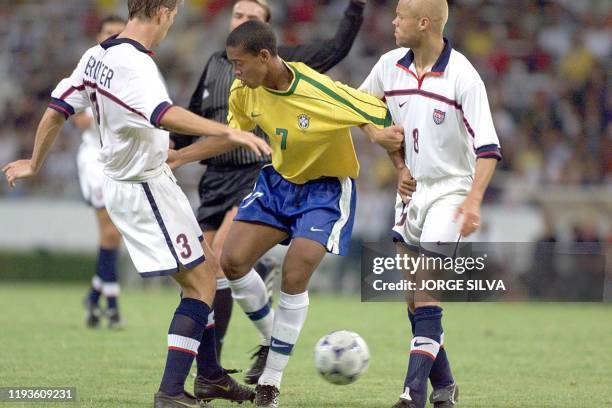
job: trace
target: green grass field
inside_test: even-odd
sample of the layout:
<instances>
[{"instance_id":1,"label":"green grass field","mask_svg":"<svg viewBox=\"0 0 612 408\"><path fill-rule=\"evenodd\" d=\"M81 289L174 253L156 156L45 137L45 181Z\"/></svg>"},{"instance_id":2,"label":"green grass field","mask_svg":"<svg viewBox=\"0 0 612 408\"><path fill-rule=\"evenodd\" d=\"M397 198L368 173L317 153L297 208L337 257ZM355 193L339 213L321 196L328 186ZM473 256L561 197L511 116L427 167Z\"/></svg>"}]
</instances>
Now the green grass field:
<instances>
[{"instance_id":1,"label":"green grass field","mask_svg":"<svg viewBox=\"0 0 612 408\"><path fill-rule=\"evenodd\" d=\"M163 370L167 326L178 299L177 291L158 289L145 291L125 290L120 302L128 325L122 332L84 329L81 303L85 286L50 284L18 284L3 282L0 287L0 386L73 386L77 388L78 404L18 404L0 403L0 408L11 406L54 407L66 406L95 407L150 407ZM446 304L444 320L446 343L454 372L461 389L460 407L612 407L612 306L599 304ZM401 303L360 303L357 298L312 296L308 320L284 377L281 399L281 407L391 407L401 391L409 347L409 326ZM316 374L312 360L313 347L320 336L335 329L348 329L360 333L369 344L372 355L369 370L360 380L349 386L329 385ZM246 368L249 362L248 350L256 344L256 333L237 306L224 351L223 364L229 368ZM215 407L233 406L220 401Z\"/></svg>"}]
</instances>

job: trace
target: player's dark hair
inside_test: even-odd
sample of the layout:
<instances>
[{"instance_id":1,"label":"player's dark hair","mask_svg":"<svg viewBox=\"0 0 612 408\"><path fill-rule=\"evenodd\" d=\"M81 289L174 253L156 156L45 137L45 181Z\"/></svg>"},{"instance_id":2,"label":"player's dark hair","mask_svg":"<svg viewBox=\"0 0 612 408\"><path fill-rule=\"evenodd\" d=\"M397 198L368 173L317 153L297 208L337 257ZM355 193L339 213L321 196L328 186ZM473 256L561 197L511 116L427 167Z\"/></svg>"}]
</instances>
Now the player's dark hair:
<instances>
[{"instance_id":1,"label":"player's dark hair","mask_svg":"<svg viewBox=\"0 0 612 408\"><path fill-rule=\"evenodd\" d=\"M239 26L231 32L226 42L226 47L235 47L239 46L249 53L255 55L259 54L260 51L264 49L268 50L272 56L278 55L276 37L272 29L269 24L259 21L248 21Z\"/></svg>"},{"instance_id":2,"label":"player's dark hair","mask_svg":"<svg viewBox=\"0 0 612 408\"><path fill-rule=\"evenodd\" d=\"M126 24L125 20L121 17L113 14L114 15L108 15L103 18L99 23L97 32L100 33L106 24L113 23L117 23Z\"/></svg>"},{"instance_id":3,"label":"player's dark hair","mask_svg":"<svg viewBox=\"0 0 612 408\"><path fill-rule=\"evenodd\" d=\"M267 2L267 0L237 0L233 3L235 4L241 1L246 1L253 2L259 5L265 12L265 17L264 22L269 22L271 18L271 10Z\"/></svg>"},{"instance_id":4,"label":"player's dark hair","mask_svg":"<svg viewBox=\"0 0 612 408\"><path fill-rule=\"evenodd\" d=\"M173 11L177 6L179 0L128 0L128 5L129 19L139 18L150 19L155 16L155 15L161 7L165 7Z\"/></svg>"}]
</instances>

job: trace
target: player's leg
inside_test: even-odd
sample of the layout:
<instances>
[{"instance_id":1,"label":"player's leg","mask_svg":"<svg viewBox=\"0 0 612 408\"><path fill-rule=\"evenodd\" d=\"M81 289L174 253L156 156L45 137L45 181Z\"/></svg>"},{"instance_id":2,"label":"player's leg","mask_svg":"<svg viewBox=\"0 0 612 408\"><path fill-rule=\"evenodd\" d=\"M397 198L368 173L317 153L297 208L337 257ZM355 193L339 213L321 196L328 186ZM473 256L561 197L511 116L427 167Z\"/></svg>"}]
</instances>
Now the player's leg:
<instances>
[{"instance_id":1,"label":"player's leg","mask_svg":"<svg viewBox=\"0 0 612 408\"><path fill-rule=\"evenodd\" d=\"M262 346L269 347L274 313L270 306L265 284L259 275L252 267L260 257L273 247L287 238L288 234L283 230L266 225L240 221L234 221L226 238L221 257L221 266L229 281L233 297L254 324L260 333Z\"/></svg>"},{"instance_id":2,"label":"player's leg","mask_svg":"<svg viewBox=\"0 0 612 408\"><path fill-rule=\"evenodd\" d=\"M112 222L105 208L96 209L96 215L100 236L100 246L97 264L97 275L101 280L101 285L102 293L107 302L107 314L109 321L109 328L122 328L122 322L119 311L118 299L120 290L117 273L117 265L118 253L121 237L120 233Z\"/></svg>"},{"instance_id":3,"label":"player's leg","mask_svg":"<svg viewBox=\"0 0 612 408\"><path fill-rule=\"evenodd\" d=\"M292 241L284 261L282 272L281 292L276 311L272 333L271 346L264 371L259 379L255 404L264 407L276 407L283 372L298 338L307 316L309 301L307 289L309 281L313 273L327 252L326 248L319 243L305 238L297 237Z\"/></svg>"}]
</instances>

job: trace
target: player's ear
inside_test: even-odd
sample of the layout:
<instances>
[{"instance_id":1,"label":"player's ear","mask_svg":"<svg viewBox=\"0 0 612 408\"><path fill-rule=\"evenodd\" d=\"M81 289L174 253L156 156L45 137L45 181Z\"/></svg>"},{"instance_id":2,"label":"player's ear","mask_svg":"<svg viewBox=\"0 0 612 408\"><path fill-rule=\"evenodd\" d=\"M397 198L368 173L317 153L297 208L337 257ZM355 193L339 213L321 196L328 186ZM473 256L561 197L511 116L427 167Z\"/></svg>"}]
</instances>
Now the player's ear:
<instances>
[{"instance_id":1,"label":"player's ear","mask_svg":"<svg viewBox=\"0 0 612 408\"><path fill-rule=\"evenodd\" d=\"M260 50L259 55L260 62L264 63L268 62L271 58L271 54L269 50L265 49L261 49L263 50Z\"/></svg>"}]
</instances>

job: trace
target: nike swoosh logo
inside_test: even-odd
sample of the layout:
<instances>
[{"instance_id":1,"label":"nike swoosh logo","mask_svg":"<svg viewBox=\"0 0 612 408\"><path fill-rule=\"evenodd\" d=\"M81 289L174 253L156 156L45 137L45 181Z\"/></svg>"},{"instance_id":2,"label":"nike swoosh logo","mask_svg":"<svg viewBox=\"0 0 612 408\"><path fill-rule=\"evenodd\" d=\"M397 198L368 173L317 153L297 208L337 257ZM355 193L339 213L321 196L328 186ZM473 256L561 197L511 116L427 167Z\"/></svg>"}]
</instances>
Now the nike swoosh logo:
<instances>
[{"instance_id":1,"label":"nike swoosh logo","mask_svg":"<svg viewBox=\"0 0 612 408\"><path fill-rule=\"evenodd\" d=\"M400 109L401 108L409 101L404 101L404 102L399 104Z\"/></svg>"},{"instance_id":2,"label":"nike swoosh logo","mask_svg":"<svg viewBox=\"0 0 612 408\"><path fill-rule=\"evenodd\" d=\"M417 342L419 341L415 341L414 346L415 347L419 347L425 345L431 345L432 343L427 342L419 343Z\"/></svg>"},{"instance_id":3,"label":"nike swoosh logo","mask_svg":"<svg viewBox=\"0 0 612 408\"><path fill-rule=\"evenodd\" d=\"M220 385L216 384L210 384L212 385L225 391L225 392L229 392L230 391L230 387L229 385L225 386Z\"/></svg>"},{"instance_id":4,"label":"nike swoosh logo","mask_svg":"<svg viewBox=\"0 0 612 408\"><path fill-rule=\"evenodd\" d=\"M271 344L272 347L282 347L286 348L290 347L290 345L282 344L278 343L274 341L272 341Z\"/></svg>"},{"instance_id":5,"label":"nike swoosh logo","mask_svg":"<svg viewBox=\"0 0 612 408\"><path fill-rule=\"evenodd\" d=\"M261 113L257 113L251 112L251 117L253 118L258 117L262 115Z\"/></svg>"},{"instance_id":6,"label":"nike swoosh logo","mask_svg":"<svg viewBox=\"0 0 612 408\"><path fill-rule=\"evenodd\" d=\"M324 230L325 229L314 228L316 227L312 227L311 226L310 231L315 232L323 232Z\"/></svg>"}]
</instances>

